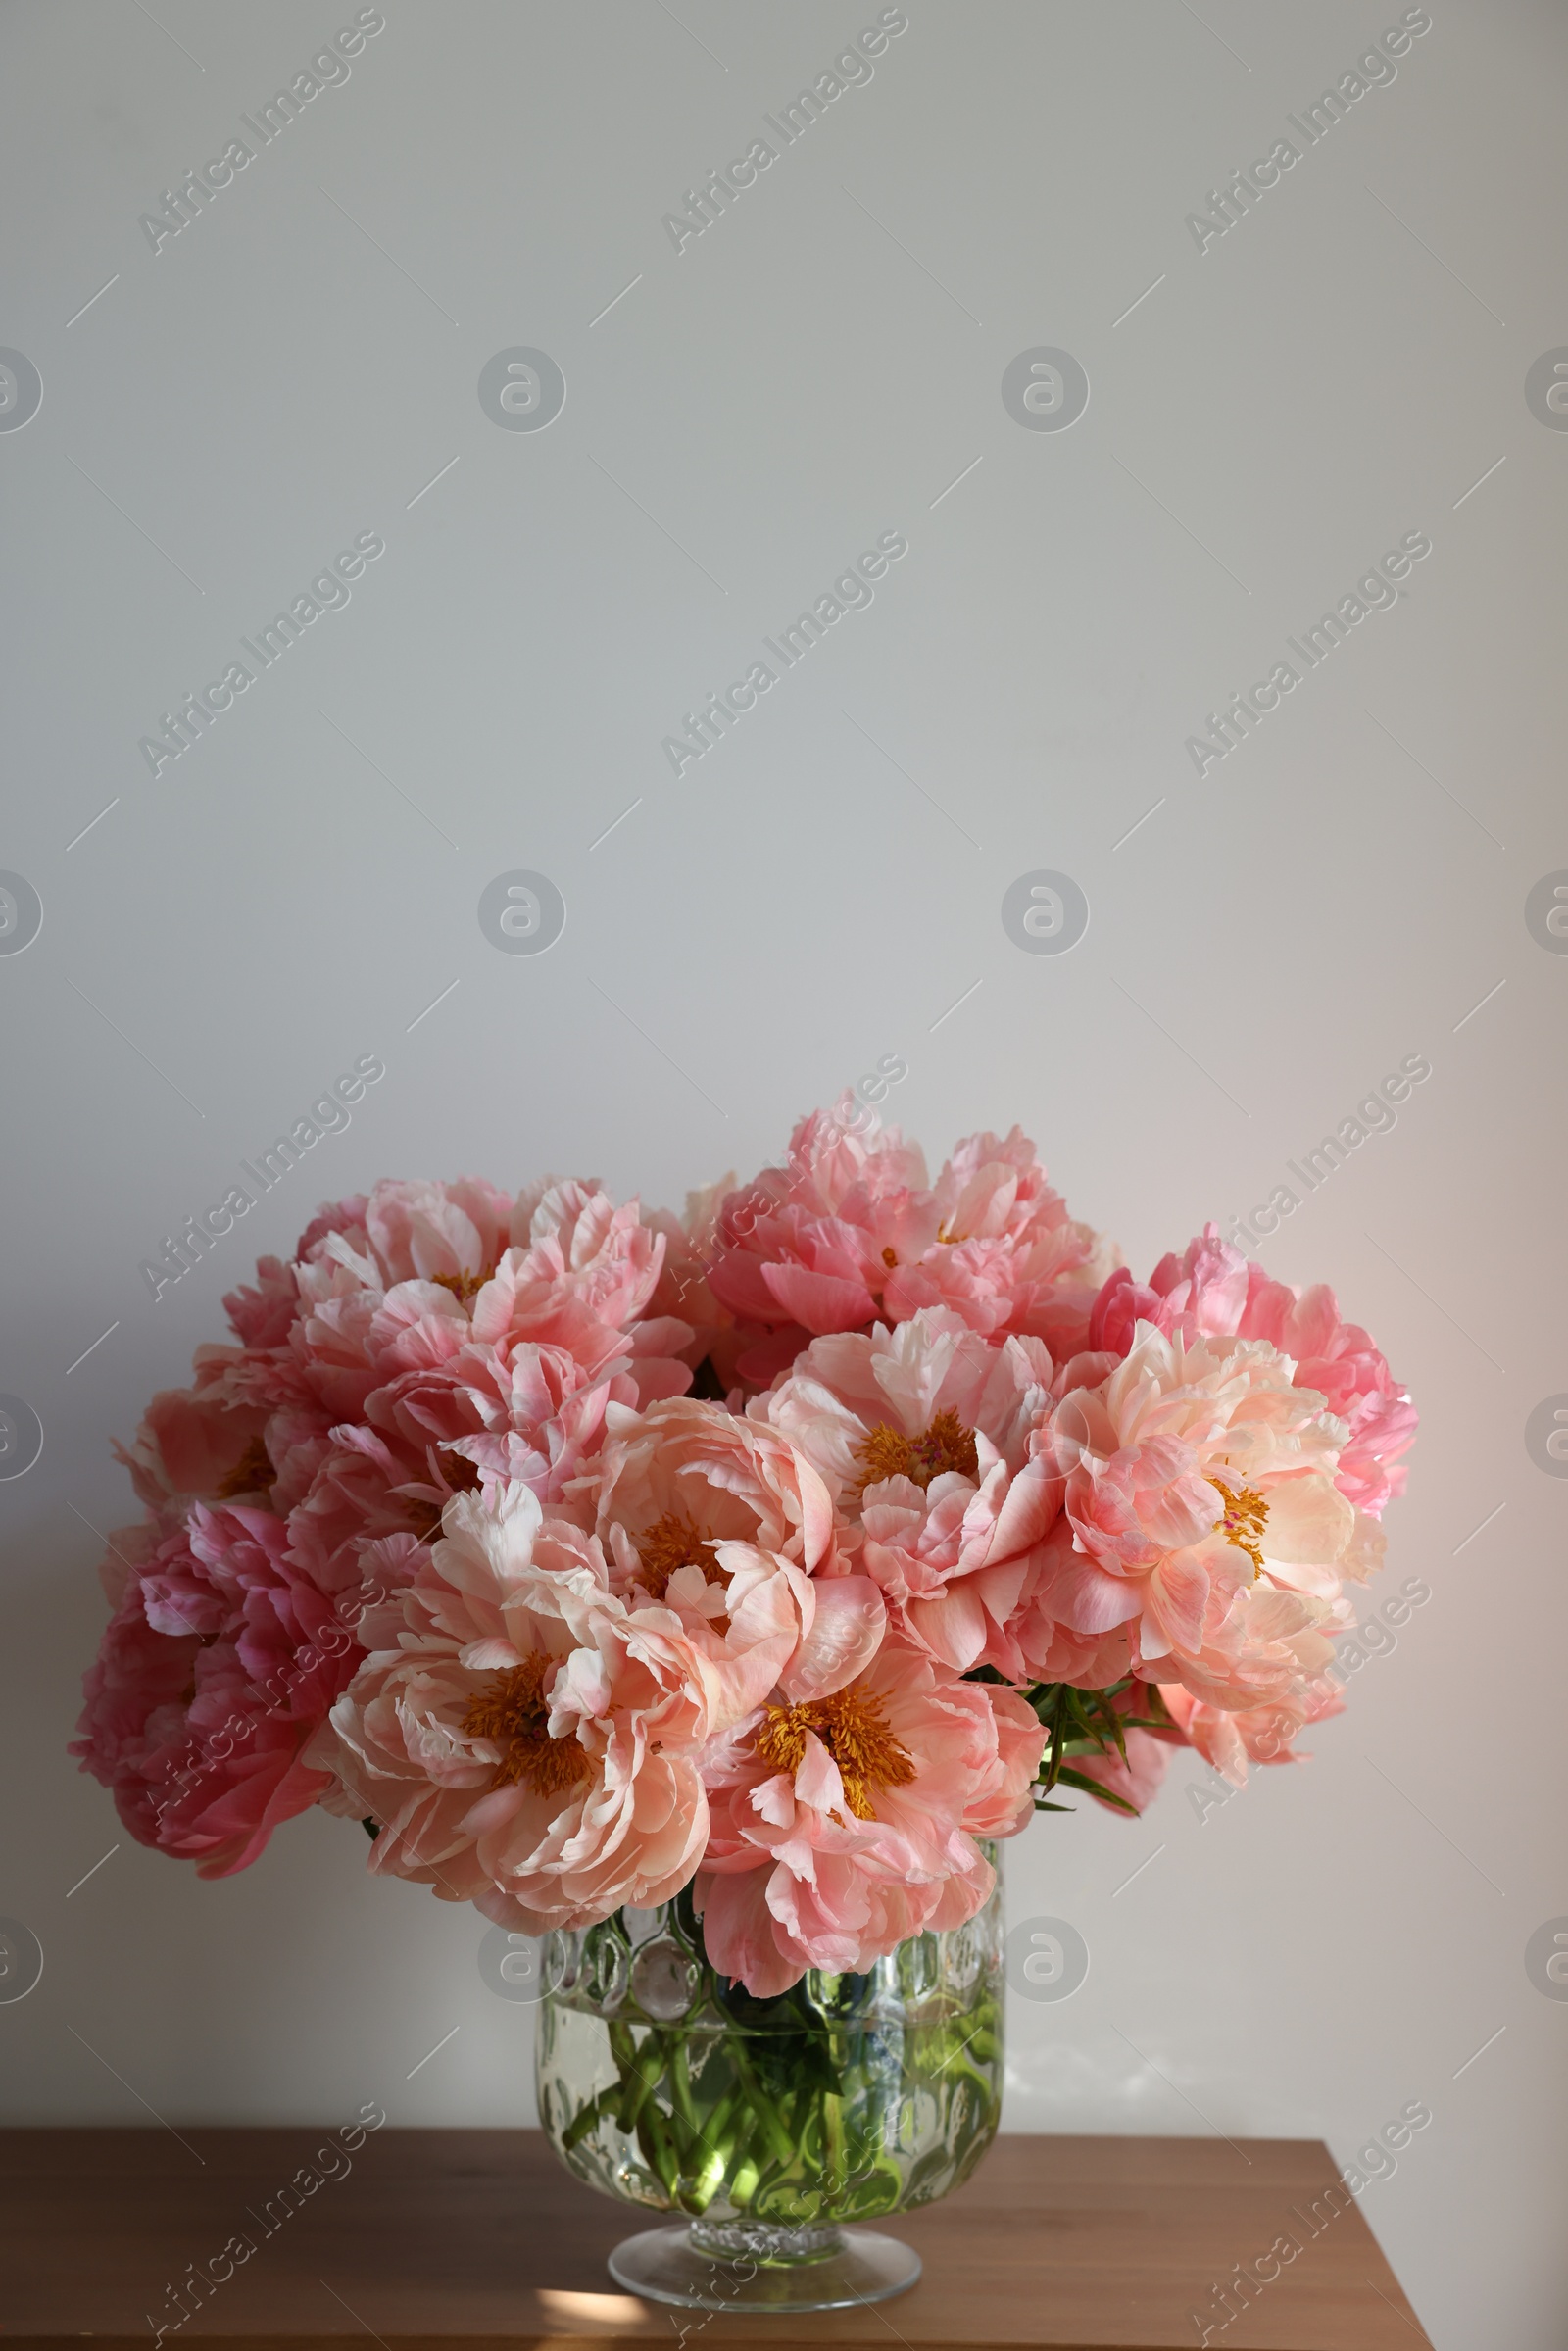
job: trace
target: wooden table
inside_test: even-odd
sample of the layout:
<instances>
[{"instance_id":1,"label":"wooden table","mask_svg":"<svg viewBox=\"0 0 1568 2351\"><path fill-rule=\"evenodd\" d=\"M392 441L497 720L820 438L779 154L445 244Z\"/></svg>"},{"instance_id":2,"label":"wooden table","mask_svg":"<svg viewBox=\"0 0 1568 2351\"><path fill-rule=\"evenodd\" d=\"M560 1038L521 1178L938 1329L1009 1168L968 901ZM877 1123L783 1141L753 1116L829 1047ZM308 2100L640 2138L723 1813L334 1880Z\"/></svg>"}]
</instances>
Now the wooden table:
<instances>
[{"instance_id":1,"label":"wooden table","mask_svg":"<svg viewBox=\"0 0 1568 2351\"><path fill-rule=\"evenodd\" d=\"M614 2291L604 2263L614 2242L650 2221L571 2181L538 2132L381 2130L351 2156L314 2162L328 2133L305 2129L0 2131L0 2351L58 2351L59 2338L89 2336L102 2351L146 2351L163 2324L169 2345L220 2337L226 2351L381 2343L385 2351L650 2343L736 2343L906 2346L906 2351L1008 2346L1156 2351L1207 2341L1225 2351L1408 2351L1425 2337L1355 2204L1325 2198L1336 2170L1320 2142L1004 2135L967 2187L932 2208L882 2225L919 2249L926 2275L909 2294L874 2309L743 2321L641 2303ZM172 2295L193 2266L226 2277L179 2327ZM286 2216L277 2191L304 2166L341 2172ZM1233 2291L1231 2324L1213 2291L1240 2264L1254 2277L1250 2300ZM1289 2261L1269 2250L1283 2236L1301 2247Z\"/></svg>"}]
</instances>

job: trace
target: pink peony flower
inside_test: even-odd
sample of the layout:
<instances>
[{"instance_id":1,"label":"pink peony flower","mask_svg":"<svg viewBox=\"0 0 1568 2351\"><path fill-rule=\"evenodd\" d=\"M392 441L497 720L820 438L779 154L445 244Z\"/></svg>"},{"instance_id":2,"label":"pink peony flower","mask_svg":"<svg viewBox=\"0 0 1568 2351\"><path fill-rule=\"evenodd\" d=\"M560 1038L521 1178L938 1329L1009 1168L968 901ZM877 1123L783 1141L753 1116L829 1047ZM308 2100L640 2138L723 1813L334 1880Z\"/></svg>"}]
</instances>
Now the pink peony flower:
<instances>
[{"instance_id":1,"label":"pink peony flower","mask_svg":"<svg viewBox=\"0 0 1568 2351\"><path fill-rule=\"evenodd\" d=\"M121 1599L85 1687L86 1701L72 1751L113 1793L122 1822L139 1841L195 1861L203 1877L229 1875L259 1857L274 1828L326 1793L328 1777L304 1763L302 1750L351 1673L358 1646L326 1595L290 1563L284 1522L261 1508L193 1505L188 1526L157 1543L150 1530L115 1567Z\"/></svg>"},{"instance_id":2,"label":"pink peony flower","mask_svg":"<svg viewBox=\"0 0 1568 2351\"><path fill-rule=\"evenodd\" d=\"M1152 1680L1161 1665L1199 1698L1238 1710L1280 1696L1333 1657L1323 1627L1349 1618L1341 1598L1341 1566L1355 1545L1357 1514L1333 1482L1345 1427L1328 1412L1321 1396L1293 1385L1290 1361L1264 1341L1167 1338L1152 1325L1140 1324L1130 1355L1100 1387L1072 1392L1053 1415L1051 1445L1068 1469L1063 1519L1049 1539L1050 1559L1034 1592L1038 1615L1084 1639L1128 1630L1131 1669Z\"/></svg>"},{"instance_id":3,"label":"pink peony flower","mask_svg":"<svg viewBox=\"0 0 1568 2351\"><path fill-rule=\"evenodd\" d=\"M1399 1458L1412 1444L1419 1423L1416 1409L1365 1330L1342 1320L1334 1291L1320 1284L1298 1292L1262 1277L1260 1268L1250 1267L1252 1279L1241 1327L1242 1336L1265 1339L1296 1359L1296 1381L1321 1393L1349 1431L1342 1449L1335 1483L1356 1507L1374 1518L1404 1490L1408 1470Z\"/></svg>"},{"instance_id":4,"label":"pink peony flower","mask_svg":"<svg viewBox=\"0 0 1568 2351\"><path fill-rule=\"evenodd\" d=\"M827 1698L805 1704L769 1704L711 1746L705 1768L712 1824L695 1893L712 1965L765 1998L786 1990L808 1968L860 1973L915 1933L951 1928L973 1916L991 1892L995 1875L973 1838L1012 1835L1029 1818L1044 1736L1031 1708L1013 1691L958 1679L918 1650L890 1635L864 1673Z\"/></svg>"},{"instance_id":5,"label":"pink peony flower","mask_svg":"<svg viewBox=\"0 0 1568 2351\"><path fill-rule=\"evenodd\" d=\"M841 1522L841 1547L878 1588L906 1639L960 1672L982 1662L1019 1679L1025 1668L1009 1626L1032 1577L1037 1548L1060 1507L1062 1483L1053 1461L1030 1456L1031 1432L1051 1406L1054 1365L1042 1342L1013 1339L992 1347L950 1308L932 1308L897 1328L817 1339L767 1396L753 1400L750 1415L783 1431L825 1480Z\"/></svg>"},{"instance_id":6,"label":"pink peony flower","mask_svg":"<svg viewBox=\"0 0 1568 2351\"><path fill-rule=\"evenodd\" d=\"M971 1673L1103 1691L1130 1721L1162 1690L1169 1721L1075 1767L1108 1798L1150 1801L1172 1744L1191 1743L1236 1781L1339 1707L1332 1640L1353 1622L1348 1591L1382 1561L1381 1510L1401 1488L1416 1413L1366 1331L1344 1321L1332 1291L1280 1284L1206 1228L1141 1284L1066 1207L1020 1129L964 1139L932 1185L920 1154L849 1096L796 1127L784 1165L690 1196L684 1220L614 1202L597 1182L547 1179L514 1198L480 1179L387 1183L319 1209L288 1263L270 1257L226 1299L235 1345L198 1349L190 1386L155 1396L125 1460L147 1516L114 1540L103 1576L114 1613L88 1686L75 1752L109 1787L130 1833L218 1876L254 1860L278 1823L313 1801L378 1822L371 1863L534 1932L665 1899L697 1876L716 1963L760 1993L786 1988L808 1967L859 1970L909 1935L971 1916L992 1882L975 1840L1021 1827L1046 1736L1021 1692Z\"/></svg>"},{"instance_id":7,"label":"pink peony flower","mask_svg":"<svg viewBox=\"0 0 1568 2351\"><path fill-rule=\"evenodd\" d=\"M1345 1709L1338 1686L1325 1674L1301 1681L1268 1704L1237 1711L1206 1703L1180 1685L1162 1686L1161 1692L1170 1713L1187 1739L1222 1776L1238 1787L1246 1785L1249 1762L1281 1763L1305 1760L1292 1750L1292 1742L1304 1725L1329 1718Z\"/></svg>"},{"instance_id":8,"label":"pink peony flower","mask_svg":"<svg viewBox=\"0 0 1568 2351\"><path fill-rule=\"evenodd\" d=\"M296 1552L326 1591L349 1593L364 1584L368 1550L398 1533L427 1543L452 1494L496 1481L516 1481L555 1504L598 1449L611 1403L626 1408L684 1388L691 1375L677 1354L691 1333L677 1318L642 1319L658 1278L663 1244L642 1226L635 1206L617 1208L596 1185L551 1184L514 1202L469 1179L459 1185L377 1185L367 1206L362 1247L351 1230L325 1231L313 1257L295 1268L304 1309L288 1340L301 1384L342 1414L315 1459L312 1479L289 1522ZM412 1546L402 1553L411 1574L419 1564Z\"/></svg>"},{"instance_id":9,"label":"pink peony flower","mask_svg":"<svg viewBox=\"0 0 1568 2351\"><path fill-rule=\"evenodd\" d=\"M715 1543L733 1539L785 1555L810 1575L833 1563L835 1536L831 1495L820 1475L786 1434L709 1402L683 1398L658 1402L637 1418L621 1416L606 1443L593 1479L583 1487L619 1583L638 1582L656 1598L662 1595L671 1570L682 1565L705 1565Z\"/></svg>"},{"instance_id":10,"label":"pink peony flower","mask_svg":"<svg viewBox=\"0 0 1568 2351\"><path fill-rule=\"evenodd\" d=\"M1265 1340L1295 1360L1296 1384L1321 1394L1348 1430L1335 1477L1341 1493L1373 1518L1404 1488L1406 1471L1397 1459L1414 1440L1417 1412L1366 1332L1343 1322L1334 1293L1321 1284L1301 1292L1280 1283L1222 1240L1211 1222L1183 1254L1163 1258L1147 1285L1138 1285L1125 1267L1107 1278L1092 1307L1088 1345L1126 1354L1139 1320L1151 1322L1171 1337L1229 1336Z\"/></svg>"},{"instance_id":11,"label":"pink peony flower","mask_svg":"<svg viewBox=\"0 0 1568 2351\"><path fill-rule=\"evenodd\" d=\"M795 1128L785 1168L765 1168L752 1185L725 1198L717 1217L716 1249L707 1275L710 1292L752 1334L753 1344L738 1365L744 1379L765 1383L814 1335L862 1327L878 1313L890 1270L919 1257L936 1241L941 1212L927 1188L923 1156L893 1128L863 1140L851 1095L844 1096L835 1113L813 1112Z\"/></svg>"},{"instance_id":12,"label":"pink peony flower","mask_svg":"<svg viewBox=\"0 0 1568 2351\"><path fill-rule=\"evenodd\" d=\"M797 1641L783 1680L793 1697L820 1696L852 1677L875 1652L887 1625L885 1604L873 1583L841 1563L829 1492L810 1462L779 1431L708 1402L673 1398L620 1423L606 1443L595 1476L580 1482L580 1507L590 1509L610 1566L612 1588L633 1606L651 1597L720 1627L750 1601L760 1581L775 1577L781 1584L770 1604L793 1611Z\"/></svg>"},{"instance_id":13,"label":"pink peony flower","mask_svg":"<svg viewBox=\"0 0 1568 2351\"><path fill-rule=\"evenodd\" d=\"M447 1512L445 1534L402 1596L397 1643L368 1657L312 1750L380 1826L369 1867L426 1883L444 1899L469 1899L496 1921L530 1932L595 1923L624 1903L647 1907L669 1898L690 1879L706 1843L709 1811L696 1757L772 1688L795 1643L796 1626L777 1581L762 1579L720 1633L694 1614L653 1604L631 1608L612 1593L599 1543L566 1520L546 1518L526 1486L457 1497Z\"/></svg>"},{"instance_id":14,"label":"pink peony flower","mask_svg":"<svg viewBox=\"0 0 1568 2351\"><path fill-rule=\"evenodd\" d=\"M1041 1338L1063 1359L1083 1347L1088 1315L1112 1254L1089 1226L1071 1219L1061 1197L1051 1187L1033 1145L1015 1125L1003 1140L987 1132L961 1142L938 1178L934 1196L942 1218L936 1244L914 1264L897 1270L884 1299L889 1316L902 1321L924 1307L947 1305L982 1334L1013 1333Z\"/></svg>"},{"instance_id":15,"label":"pink peony flower","mask_svg":"<svg viewBox=\"0 0 1568 2351\"><path fill-rule=\"evenodd\" d=\"M383 1288L411 1280L438 1282L460 1296L478 1287L508 1246L512 1231L512 1200L483 1179L463 1178L453 1182L384 1182L377 1184L368 1202L364 1228Z\"/></svg>"},{"instance_id":16,"label":"pink peony flower","mask_svg":"<svg viewBox=\"0 0 1568 2351\"><path fill-rule=\"evenodd\" d=\"M742 1378L761 1386L789 1364L812 1337L906 1321L924 1308L948 1306L980 1334L1043 1336L1061 1356L1081 1347L1090 1308L1106 1268L1105 1253L1088 1227L1071 1222L1029 1143L1015 1127L1004 1140L983 1133L960 1145L932 1190L920 1155L893 1129L866 1141L857 1130L860 1114L847 1094L832 1114L817 1112L796 1128L786 1168L767 1168L749 1189L728 1195L719 1213L708 1288L755 1338L737 1361Z\"/></svg>"}]
</instances>

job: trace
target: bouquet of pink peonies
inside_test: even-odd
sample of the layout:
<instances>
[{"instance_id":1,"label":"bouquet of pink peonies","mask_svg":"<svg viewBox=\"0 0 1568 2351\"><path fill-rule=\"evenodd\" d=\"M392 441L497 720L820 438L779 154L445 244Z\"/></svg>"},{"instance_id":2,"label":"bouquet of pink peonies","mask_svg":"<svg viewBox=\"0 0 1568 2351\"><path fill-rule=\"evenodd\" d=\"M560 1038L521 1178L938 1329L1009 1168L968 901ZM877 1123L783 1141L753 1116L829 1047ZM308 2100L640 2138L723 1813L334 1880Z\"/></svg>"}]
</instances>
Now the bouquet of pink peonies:
<instances>
[{"instance_id":1,"label":"bouquet of pink peonies","mask_svg":"<svg viewBox=\"0 0 1568 2351\"><path fill-rule=\"evenodd\" d=\"M74 1747L137 1838L220 1877L254 1862L279 1825L314 1803L366 1824L370 1864L535 1935L683 1899L714 1971L766 2000L812 1972L863 1973L912 1935L957 1928L985 1904L995 1881L981 1841L1011 1836L1063 1786L1134 1813L1152 1797L1172 1746L1189 1743L1236 1783L1339 1706L1333 1640L1355 1621L1348 1590L1375 1570L1416 1413L1373 1344L1322 1287L1297 1293L1224 1244L1213 1226L1140 1282L1064 1204L1021 1133L966 1139L931 1184L919 1153L846 1100L799 1125L785 1165L692 1198L685 1221L613 1202L596 1182L545 1182L513 1199L481 1181L388 1183L319 1212L288 1265L270 1257L226 1302L237 1345L199 1349L191 1387L156 1396L126 1461L146 1513L112 1541L103 1575L113 1607Z\"/></svg>"}]
</instances>

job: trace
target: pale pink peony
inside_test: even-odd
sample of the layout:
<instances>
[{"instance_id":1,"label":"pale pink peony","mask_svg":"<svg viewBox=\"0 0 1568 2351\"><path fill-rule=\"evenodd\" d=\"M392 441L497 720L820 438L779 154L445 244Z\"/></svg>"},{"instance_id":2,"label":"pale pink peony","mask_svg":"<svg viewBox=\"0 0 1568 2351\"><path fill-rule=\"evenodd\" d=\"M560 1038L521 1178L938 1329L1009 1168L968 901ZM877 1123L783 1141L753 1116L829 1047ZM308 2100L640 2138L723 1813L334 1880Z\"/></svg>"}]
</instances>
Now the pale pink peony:
<instances>
[{"instance_id":1,"label":"pale pink peony","mask_svg":"<svg viewBox=\"0 0 1568 2351\"><path fill-rule=\"evenodd\" d=\"M1147 1285L1138 1285L1125 1267L1110 1274L1091 1310L1089 1345L1125 1354L1139 1320L1151 1321L1169 1336L1234 1336L1267 1341L1295 1360L1296 1384L1321 1394L1349 1432L1341 1451L1335 1482L1348 1498L1373 1518L1404 1488L1406 1472L1399 1459L1417 1433L1417 1411L1366 1332L1342 1320L1334 1292L1321 1284L1299 1292L1274 1279L1222 1240L1211 1222L1181 1255L1162 1258Z\"/></svg>"},{"instance_id":2,"label":"pale pink peony","mask_svg":"<svg viewBox=\"0 0 1568 2351\"><path fill-rule=\"evenodd\" d=\"M705 1767L712 1825L695 1897L703 1917L705 1945L713 1965L764 1998L785 1991L808 1968L862 1973L911 1935L956 1927L975 1913L991 1892L995 1874L973 1839L1012 1835L1028 1820L1045 1737L1031 1708L1011 1690L961 1680L914 1647L890 1635L864 1673L826 1700L807 1705L769 1705L712 1746Z\"/></svg>"},{"instance_id":3,"label":"pale pink peony","mask_svg":"<svg viewBox=\"0 0 1568 2351\"><path fill-rule=\"evenodd\" d=\"M797 1643L782 1679L793 1698L826 1695L870 1661L886 1630L886 1608L874 1585L840 1559L829 1489L808 1460L780 1431L709 1402L682 1398L655 1404L644 1416L618 1419L592 1475L571 1498L592 1519L609 1563L612 1587L633 1606L650 1597L720 1626L751 1600L760 1582L776 1577L782 1587L769 1605L793 1611Z\"/></svg>"},{"instance_id":4,"label":"pale pink peony","mask_svg":"<svg viewBox=\"0 0 1568 2351\"><path fill-rule=\"evenodd\" d=\"M121 1820L137 1840L194 1861L203 1877L229 1875L257 1858L276 1826L320 1798L330 1786L327 1775L304 1762L303 1749L353 1670L358 1645L327 1596L288 1559L285 1523L261 1508L194 1504L188 1526L156 1543L149 1534L110 1566L122 1596L85 1686L85 1706L72 1750L113 1793Z\"/></svg>"},{"instance_id":5,"label":"pale pink peony","mask_svg":"<svg viewBox=\"0 0 1568 2351\"><path fill-rule=\"evenodd\" d=\"M602 1444L608 1406L631 1407L686 1387L691 1373L677 1357L691 1331L677 1318L642 1319L658 1278L663 1243L642 1226L635 1205L619 1208L594 1184L548 1184L514 1202L470 1179L459 1185L378 1185L370 1197L362 1233L326 1230L312 1257L295 1268L304 1309L288 1340L302 1384L340 1412L290 1522L296 1551L326 1590L350 1592L364 1582L367 1548L399 1532L426 1543L452 1494L491 1481L517 1481L555 1504Z\"/></svg>"},{"instance_id":6,"label":"pale pink peony","mask_svg":"<svg viewBox=\"0 0 1568 2351\"><path fill-rule=\"evenodd\" d=\"M327 1425L362 1419L368 1397L391 1376L438 1365L468 1344L493 1347L505 1357L519 1344L551 1347L572 1354L588 1377L620 1376L631 1401L682 1391L690 1376L677 1359L690 1328L668 1317L649 1325L645 1312L659 1277L663 1242L643 1225L635 1203L617 1209L597 1185L562 1184L539 1188L516 1202L473 1178L453 1185L382 1183L369 1196L324 1209L303 1238L295 1263L261 1262L261 1290L236 1292L226 1302L244 1343L238 1350L209 1350L202 1380L222 1403L277 1409L287 1404L324 1417Z\"/></svg>"},{"instance_id":7,"label":"pale pink peony","mask_svg":"<svg viewBox=\"0 0 1568 2351\"><path fill-rule=\"evenodd\" d=\"M599 1543L566 1520L547 1518L526 1486L457 1497L447 1511L444 1534L402 1597L397 1642L367 1657L313 1748L313 1761L335 1776L378 1827L370 1868L419 1880L446 1899L470 1899L496 1921L530 1932L595 1923L624 1903L647 1907L669 1898L690 1879L707 1841L707 1804L696 1757L771 1689L794 1647L796 1625L777 1580L762 1579L720 1633L697 1616L660 1605L629 1607L612 1593Z\"/></svg>"},{"instance_id":8,"label":"pale pink peony","mask_svg":"<svg viewBox=\"0 0 1568 2351\"><path fill-rule=\"evenodd\" d=\"M766 1396L753 1400L750 1415L785 1432L825 1480L840 1518L842 1551L877 1586L905 1637L960 1672L983 1662L1016 1679L1024 1672L1010 1623L1033 1580L1036 1550L1060 1507L1062 1483L1054 1461L1031 1456L1032 1432L1053 1403L1053 1360L1041 1341L1012 1339L992 1347L950 1308L924 1309L897 1328L818 1338Z\"/></svg>"},{"instance_id":9,"label":"pale pink peony","mask_svg":"<svg viewBox=\"0 0 1568 2351\"><path fill-rule=\"evenodd\" d=\"M709 1553L713 1541L735 1540L784 1554L811 1575L832 1563L835 1536L832 1499L823 1479L787 1434L700 1399L681 1398L659 1402L636 1418L621 1415L604 1446L591 1485L583 1490L619 1579L641 1581L659 1597L669 1567L703 1562L673 1557L680 1543ZM645 1556L652 1544L660 1554L659 1564Z\"/></svg>"},{"instance_id":10,"label":"pale pink peony","mask_svg":"<svg viewBox=\"0 0 1568 2351\"><path fill-rule=\"evenodd\" d=\"M364 1227L384 1288L412 1279L474 1286L495 1264L512 1238L512 1200L483 1179L463 1178L451 1183L426 1181L378 1183L369 1198Z\"/></svg>"},{"instance_id":11,"label":"pale pink peony","mask_svg":"<svg viewBox=\"0 0 1568 2351\"><path fill-rule=\"evenodd\" d=\"M1160 1687L1168 1710L1189 1743L1234 1786L1246 1785L1249 1763L1282 1763L1305 1760L1293 1751L1292 1741L1305 1725L1330 1718L1345 1709L1338 1686L1325 1673L1300 1681L1268 1704L1237 1711L1203 1702L1180 1684Z\"/></svg>"},{"instance_id":12,"label":"pale pink peony","mask_svg":"<svg viewBox=\"0 0 1568 2351\"><path fill-rule=\"evenodd\" d=\"M1342 1564L1356 1543L1357 1514L1333 1482L1345 1426L1328 1412L1321 1396L1292 1384L1290 1360L1265 1342L1167 1336L1143 1323L1127 1359L1098 1388L1075 1391L1055 1410L1051 1445L1067 1470L1064 1518L1050 1538L1051 1562L1035 1589L1039 1616L1087 1639L1125 1627L1131 1638L1130 1669L1153 1680L1162 1671L1206 1701L1239 1710L1280 1697L1333 1657L1324 1628L1349 1620L1341 1596Z\"/></svg>"}]
</instances>

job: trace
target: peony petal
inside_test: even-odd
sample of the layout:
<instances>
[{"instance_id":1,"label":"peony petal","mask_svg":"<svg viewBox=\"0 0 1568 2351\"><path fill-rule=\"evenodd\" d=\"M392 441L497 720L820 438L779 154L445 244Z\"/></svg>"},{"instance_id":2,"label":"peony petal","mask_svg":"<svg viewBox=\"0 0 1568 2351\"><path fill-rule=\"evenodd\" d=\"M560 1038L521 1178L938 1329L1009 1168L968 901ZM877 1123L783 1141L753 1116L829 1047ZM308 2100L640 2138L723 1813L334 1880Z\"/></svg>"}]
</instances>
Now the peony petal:
<instances>
[{"instance_id":1,"label":"peony petal","mask_svg":"<svg viewBox=\"0 0 1568 2351\"><path fill-rule=\"evenodd\" d=\"M1144 1602L1143 1585L1138 1580L1110 1574L1084 1553L1064 1550L1051 1565L1042 1580L1038 1597L1047 1614L1072 1631L1084 1635L1101 1635L1140 1615Z\"/></svg>"},{"instance_id":2,"label":"peony petal","mask_svg":"<svg viewBox=\"0 0 1568 2351\"><path fill-rule=\"evenodd\" d=\"M777 1308L814 1335L858 1329L872 1318L873 1302L865 1284L814 1272L794 1264L766 1264L761 1268L764 1281Z\"/></svg>"},{"instance_id":3,"label":"peony petal","mask_svg":"<svg viewBox=\"0 0 1568 2351\"><path fill-rule=\"evenodd\" d=\"M1302 1565L1331 1563L1339 1559L1350 1543L1355 1532L1355 1509L1328 1478L1314 1473L1300 1478L1288 1478L1271 1483L1266 1489L1267 1522L1259 1544L1267 1558Z\"/></svg>"},{"instance_id":4,"label":"peony petal","mask_svg":"<svg viewBox=\"0 0 1568 2351\"><path fill-rule=\"evenodd\" d=\"M861 1673L870 1662L883 1639L888 1619L882 1594L868 1577L858 1575L816 1581L811 1587L815 1611L809 1628L778 1685L792 1704L830 1695Z\"/></svg>"}]
</instances>

